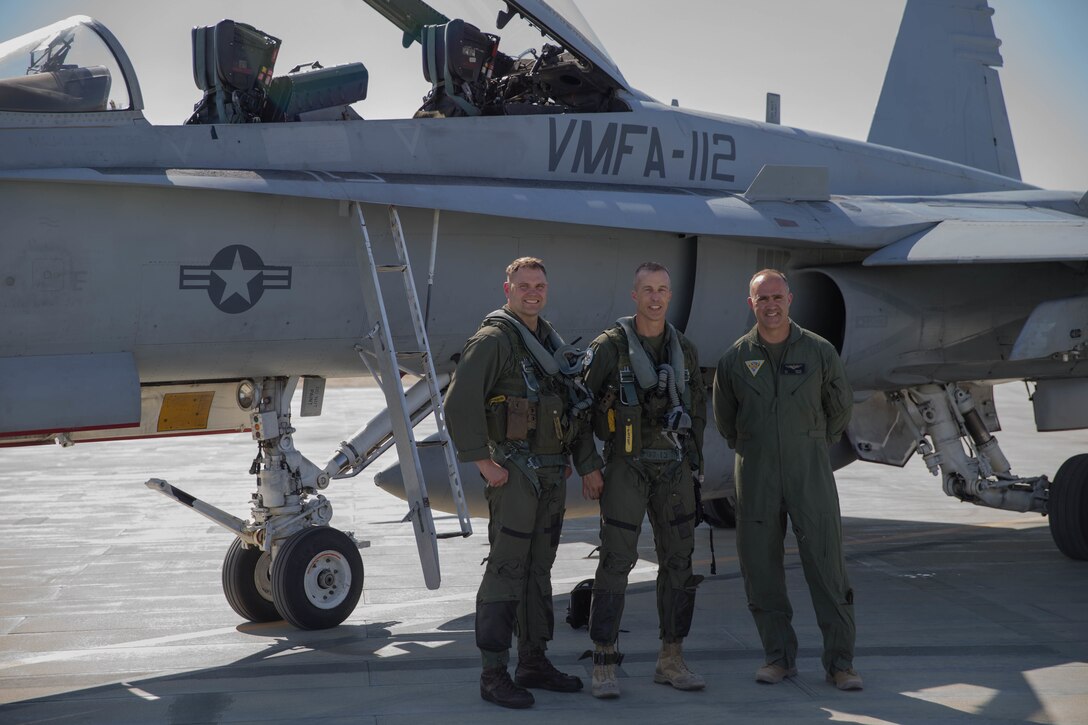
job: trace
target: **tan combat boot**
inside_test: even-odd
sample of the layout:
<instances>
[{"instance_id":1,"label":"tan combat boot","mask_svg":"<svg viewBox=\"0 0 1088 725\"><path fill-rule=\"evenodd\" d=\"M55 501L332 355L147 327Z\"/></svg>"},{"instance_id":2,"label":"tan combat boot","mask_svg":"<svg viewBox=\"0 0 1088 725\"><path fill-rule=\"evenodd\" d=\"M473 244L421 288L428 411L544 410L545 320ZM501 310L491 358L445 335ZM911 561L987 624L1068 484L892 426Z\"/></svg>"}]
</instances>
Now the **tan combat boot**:
<instances>
[{"instance_id":1,"label":"tan combat boot","mask_svg":"<svg viewBox=\"0 0 1088 725\"><path fill-rule=\"evenodd\" d=\"M616 667L622 660L622 656L616 649L615 645L604 645L595 643L595 650L593 654L592 693L595 698L608 699L618 698L620 693L616 676Z\"/></svg>"},{"instance_id":2,"label":"tan combat boot","mask_svg":"<svg viewBox=\"0 0 1088 725\"><path fill-rule=\"evenodd\" d=\"M679 690L699 690L705 688L705 680L700 676L690 671L683 658L681 642L662 642L654 677L654 682L662 684L668 684Z\"/></svg>"}]
</instances>

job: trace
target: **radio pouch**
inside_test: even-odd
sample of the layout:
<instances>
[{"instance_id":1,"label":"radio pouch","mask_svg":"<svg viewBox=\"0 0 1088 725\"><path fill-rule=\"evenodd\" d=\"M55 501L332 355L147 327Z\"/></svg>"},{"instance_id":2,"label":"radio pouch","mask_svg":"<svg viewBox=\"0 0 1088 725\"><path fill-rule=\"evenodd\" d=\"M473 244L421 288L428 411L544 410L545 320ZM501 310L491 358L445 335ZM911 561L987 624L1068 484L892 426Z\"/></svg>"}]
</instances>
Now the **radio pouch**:
<instances>
[{"instance_id":1,"label":"radio pouch","mask_svg":"<svg viewBox=\"0 0 1088 725\"><path fill-rule=\"evenodd\" d=\"M524 441L528 439L530 427L530 405L527 398L508 396L506 402L506 440L515 441Z\"/></svg>"}]
</instances>

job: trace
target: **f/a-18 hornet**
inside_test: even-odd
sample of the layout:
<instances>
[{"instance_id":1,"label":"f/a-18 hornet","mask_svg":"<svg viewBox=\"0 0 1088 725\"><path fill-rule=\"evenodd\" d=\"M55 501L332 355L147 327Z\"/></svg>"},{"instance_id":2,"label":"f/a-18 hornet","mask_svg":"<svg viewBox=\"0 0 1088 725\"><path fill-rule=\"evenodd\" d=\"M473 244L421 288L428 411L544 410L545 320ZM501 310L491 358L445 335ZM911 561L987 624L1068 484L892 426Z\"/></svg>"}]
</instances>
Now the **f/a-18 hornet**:
<instances>
[{"instance_id":1,"label":"f/a-18 hornet","mask_svg":"<svg viewBox=\"0 0 1088 725\"><path fill-rule=\"evenodd\" d=\"M192 29L195 110L184 124L154 125L145 120L138 77L117 37L90 17L74 16L0 45L0 445L62 444L139 437L249 432L257 442L250 516L240 519L157 478L146 484L235 532L222 572L227 601L245 620L285 619L303 629L336 626L354 610L364 582L357 542L329 525L333 507L323 492L334 480L355 476L392 444L402 465L378 474L379 484L404 491L428 586L440 585L437 537L469 534L481 491L477 476L460 476L442 422L440 396L465 340L495 301L497 279L508 260L529 253L547 258L557 290L548 316L569 339L589 340L627 310L631 269L639 260L656 259L672 271L671 321L698 345L706 371L751 323L742 306L722 303L723 291L743 290L754 270L784 268L800 300L794 319L837 345L856 393L853 420L833 459L901 466L918 452L950 496L978 505L1047 514L1057 547L1069 557L1088 560L1088 453L1074 452L1052 478L1015 471L992 434L1000 428L991 390L998 381L1028 381L1038 431L1088 428L1088 194L1039 189L1021 180L997 70L1002 62L988 7L978 0L908 1L867 143L781 126L770 109L764 122L698 112L655 100L631 86L570 0L522 0L471 3L365 0L404 35L404 63L419 67L423 106L394 120L363 120L369 74L364 62L278 73L280 39L238 19ZM325 380L369 371L378 378L389 406L323 461L307 458L293 445L292 397L301 386L299 417L320 413ZM707 433L704 508L719 524L732 518L732 455L718 435ZM436 409L438 434L416 442L412 425ZM437 533L431 508L457 511L460 528ZM400 374L420 376L406 392Z\"/></svg>"}]
</instances>

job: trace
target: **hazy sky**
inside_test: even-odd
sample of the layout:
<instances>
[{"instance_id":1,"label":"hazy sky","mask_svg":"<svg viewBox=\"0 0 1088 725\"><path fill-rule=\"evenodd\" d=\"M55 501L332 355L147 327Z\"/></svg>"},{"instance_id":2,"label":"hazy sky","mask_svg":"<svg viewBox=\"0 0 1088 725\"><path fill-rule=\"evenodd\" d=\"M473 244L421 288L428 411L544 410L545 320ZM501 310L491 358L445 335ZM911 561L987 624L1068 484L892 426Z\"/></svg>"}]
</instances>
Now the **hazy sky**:
<instances>
[{"instance_id":1,"label":"hazy sky","mask_svg":"<svg viewBox=\"0 0 1088 725\"><path fill-rule=\"evenodd\" d=\"M579 0L579 6L630 83L666 103L675 98L687 108L762 120L767 91L782 94L782 124L863 140L867 136L905 0ZM311 0L308 4L255 0L184 0L178 3L149 0L0 0L0 35L7 38L77 13L97 17L116 34L129 53L141 83L148 118L157 123L181 123L201 96L192 79L190 28L229 17L255 26L284 40L277 69L282 73L299 63L319 60L326 65L362 60L370 71L369 98L356 107L367 118L410 117L429 87L422 74L419 45L403 50L398 31L361 0ZM1088 190L1088 37L1088 0L990 0L1005 63L1000 73L1023 179L1046 188ZM502 47L515 54L524 49Z\"/></svg>"}]
</instances>

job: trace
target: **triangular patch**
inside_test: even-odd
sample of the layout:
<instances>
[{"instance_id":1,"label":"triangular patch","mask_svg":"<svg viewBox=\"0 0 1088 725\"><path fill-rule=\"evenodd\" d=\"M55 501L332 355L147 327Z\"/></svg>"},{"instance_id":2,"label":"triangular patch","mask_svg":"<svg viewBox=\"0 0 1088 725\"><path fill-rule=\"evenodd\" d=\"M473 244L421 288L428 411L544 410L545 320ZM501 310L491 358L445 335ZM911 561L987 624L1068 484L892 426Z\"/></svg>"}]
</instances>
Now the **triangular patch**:
<instances>
[{"instance_id":1,"label":"triangular patch","mask_svg":"<svg viewBox=\"0 0 1088 725\"><path fill-rule=\"evenodd\" d=\"M760 359L756 360L749 360L745 361L746 365L753 377L758 373L765 361L764 359Z\"/></svg>"}]
</instances>

